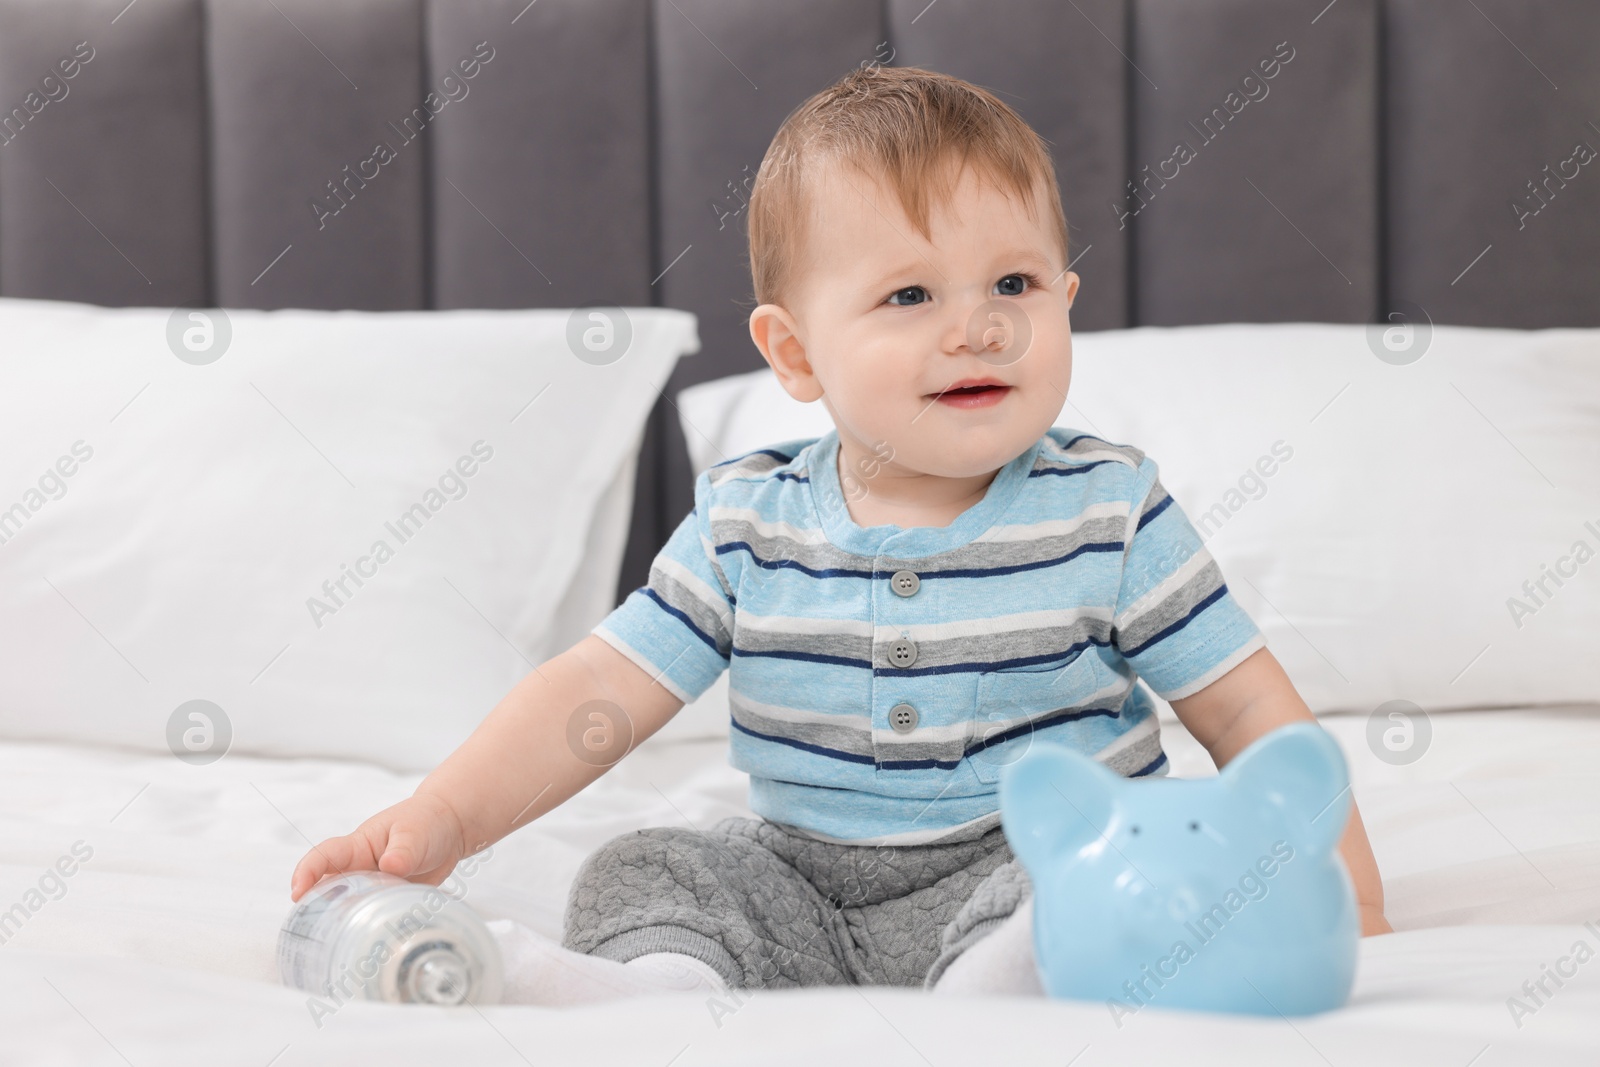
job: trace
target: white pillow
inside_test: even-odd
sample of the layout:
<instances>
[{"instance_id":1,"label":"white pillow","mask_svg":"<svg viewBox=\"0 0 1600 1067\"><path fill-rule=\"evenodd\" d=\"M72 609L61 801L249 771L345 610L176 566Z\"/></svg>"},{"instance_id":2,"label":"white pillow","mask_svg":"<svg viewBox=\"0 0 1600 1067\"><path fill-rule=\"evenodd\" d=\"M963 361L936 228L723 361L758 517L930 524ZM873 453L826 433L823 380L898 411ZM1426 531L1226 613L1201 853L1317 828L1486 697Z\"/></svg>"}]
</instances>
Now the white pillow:
<instances>
[{"instance_id":1,"label":"white pillow","mask_svg":"<svg viewBox=\"0 0 1600 1067\"><path fill-rule=\"evenodd\" d=\"M1145 328L1075 334L1073 378L1059 423L1144 449L1159 465L1163 482L1199 529L1230 585L1313 710L1371 710L1390 700L1408 700L1425 709L1526 704L1600 700L1600 557L1600 487L1600 330L1509 330L1438 326L1412 337L1414 361L1403 365L1377 358L1385 338L1363 326L1294 323ZM788 398L769 369L684 389L678 402L696 469L765 444L826 433L833 426L820 404L802 405ZM1547 577L1535 603L1522 585L1540 581L1543 565L1570 571L1559 586Z\"/></svg>"},{"instance_id":2,"label":"white pillow","mask_svg":"<svg viewBox=\"0 0 1600 1067\"><path fill-rule=\"evenodd\" d=\"M528 670L576 642L612 608L631 503L633 468L646 417L679 356L699 349L694 315L669 308L612 309L614 357L591 353L607 337L591 309L415 312L229 311L212 324L212 353L232 327L221 358L190 354L184 341L205 348L206 322L169 309L109 309L63 302L0 299L0 459L0 734L164 748L172 744L194 763L214 758L229 740L236 752L364 758L408 771L433 767ZM213 702L222 716L198 705L202 720L177 711L192 699Z\"/></svg>"}]
</instances>

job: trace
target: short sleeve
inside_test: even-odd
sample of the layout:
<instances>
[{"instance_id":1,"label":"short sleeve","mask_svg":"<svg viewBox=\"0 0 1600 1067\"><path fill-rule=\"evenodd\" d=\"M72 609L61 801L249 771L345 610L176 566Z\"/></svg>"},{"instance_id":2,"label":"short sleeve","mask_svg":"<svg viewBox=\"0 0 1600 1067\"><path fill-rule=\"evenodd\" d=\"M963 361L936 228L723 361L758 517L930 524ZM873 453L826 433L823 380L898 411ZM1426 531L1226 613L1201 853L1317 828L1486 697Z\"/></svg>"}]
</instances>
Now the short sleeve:
<instances>
[{"instance_id":1,"label":"short sleeve","mask_svg":"<svg viewBox=\"0 0 1600 1067\"><path fill-rule=\"evenodd\" d=\"M1267 643L1263 634L1229 592L1218 565L1175 499L1162 487L1156 463L1145 456L1140 465L1137 486L1149 488L1130 513L1121 584L1113 616L1112 643L1140 677L1162 698L1169 701L1192 695L1218 679Z\"/></svg>"},{"instance_id":2,"label":"short sleeve","mask_svg":"<svg viewBox=\"0 0 1600 1067\"><path fill-rule=\"evenodd\" d=\"M633 592L591 631L643 669L686 704L709 688L731 661L734 599L730 584L715 556L709 519L710 473L702 472L695 482L695 505L654 558L646 584Z\"/></svg>"}]
</instances>

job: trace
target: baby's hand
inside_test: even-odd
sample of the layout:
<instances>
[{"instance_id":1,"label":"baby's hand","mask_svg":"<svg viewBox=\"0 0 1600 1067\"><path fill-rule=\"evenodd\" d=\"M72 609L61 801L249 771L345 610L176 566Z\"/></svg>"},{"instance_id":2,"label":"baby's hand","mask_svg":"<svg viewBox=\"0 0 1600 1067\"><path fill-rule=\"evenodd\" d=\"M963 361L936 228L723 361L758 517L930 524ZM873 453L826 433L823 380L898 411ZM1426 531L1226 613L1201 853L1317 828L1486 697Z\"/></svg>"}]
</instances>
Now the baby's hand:
<instances>
[{"instance_id":1,"label":"baby's hand","mask_svg":"<svg viewBox=\"0 0 1600 1067\"><path fill-rule=\"evenodd\" d=\"M291 877L291 899L296 901L326 875L365 870L378 870L435 886L447 877L466 852L460 821L451 808L439 798L420 793L386 809L363 822L353 833L323 841L303 857Z\"/></svg>"}]
</instances>

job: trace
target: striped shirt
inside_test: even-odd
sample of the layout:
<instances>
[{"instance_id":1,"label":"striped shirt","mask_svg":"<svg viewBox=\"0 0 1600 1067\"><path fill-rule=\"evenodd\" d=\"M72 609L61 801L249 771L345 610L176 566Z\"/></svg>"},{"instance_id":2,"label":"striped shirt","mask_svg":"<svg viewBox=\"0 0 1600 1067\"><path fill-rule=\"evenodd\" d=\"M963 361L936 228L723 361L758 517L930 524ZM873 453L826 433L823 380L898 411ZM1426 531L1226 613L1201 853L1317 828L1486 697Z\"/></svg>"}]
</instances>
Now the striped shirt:
<instances>
[{"instance_id":1,"label":"striped shirt","mask_svg":"<svg viewBox=\"0 0 1600 1067\"><path fill-rule=\"evenodd\" d=\"M1067 744L1127 778L1167 773L1152 702L1138 679L1168 701L1196 693L1265 644L1264 636L1234 599L1192 524L1160 484L1156 464L1139 450L1058 426L997 472L983 498L946 527L858 526L849 515L837 466L838 434L786 442L729 459L697 476L694 507L655 558L648 579L592 630L687 703L729 669L730 761L749 775L751 811L819 839L857 844L914 844L972 839L999 824L998 775L1036 739Z\"/></svg>"}]
</instances>

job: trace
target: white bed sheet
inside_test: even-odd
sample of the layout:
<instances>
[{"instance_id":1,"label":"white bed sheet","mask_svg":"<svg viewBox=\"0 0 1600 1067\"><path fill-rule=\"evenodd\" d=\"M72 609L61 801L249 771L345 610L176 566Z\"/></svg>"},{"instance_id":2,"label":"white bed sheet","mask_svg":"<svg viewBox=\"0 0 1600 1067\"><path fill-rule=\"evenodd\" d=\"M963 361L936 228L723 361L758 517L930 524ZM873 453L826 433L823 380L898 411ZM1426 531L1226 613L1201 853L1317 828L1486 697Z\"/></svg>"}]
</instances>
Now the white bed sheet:
<instances>
[{"instance_id":1,"label":"white bed sheet","mask_svg":"<svg viewBox=\"0 0 1600 1067\"><path fill-rule=\"evenodd\" d=\"M1578 941L1600 947L1600 706L1438 713L1431 750L1414 765L1390 768L1366 752L1364 716L1323 718L1348 755L1356 793L1382 871L1395 935L1363 940L1356 990L1347 1008L1308 1020L1250 1019L1145 1009L1117 1029L1104 1006L1033 998L933 998L917 991L870 987L756 993L715 1007L690 993L563 1011L519 1006L433 1009L350 1003L317 1026L301 993L278 986L272 955L292 865L311 841L345 831L368 814L408 793L418 779L359 763L229 757L207 767L117 750L34 743L0 743L0 911L17 901L78 840L94 853L0 948L0 1063L135 1064L533 1063L678 1065L725 1063L1095 1064L1159 1055L1181 1063L1477 1064L1600 1062L1600 959L1590 960L1518 1027L1506 1002ZM609 837L644 825L709 825L727 814L745 814L746 779L725 764L724 741L654 738L572 802L496 846L468 885L468 901L489 918L511 917L556 935L567 887L582 857ZM1210 773L1210 759L1175 723L1165 727L1176 774Z\"/></svg>"}]
</instances>

